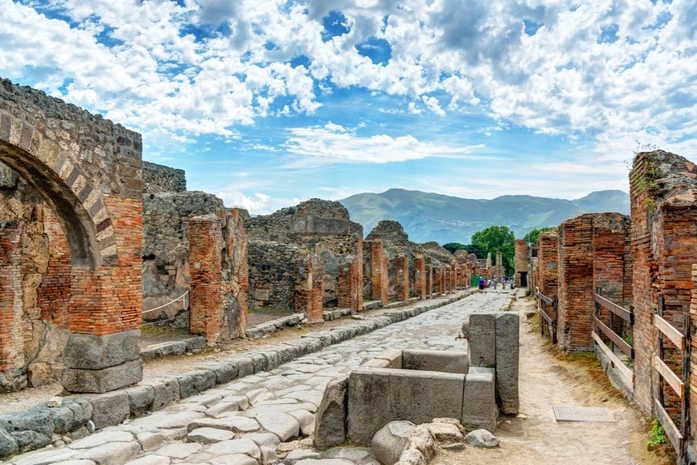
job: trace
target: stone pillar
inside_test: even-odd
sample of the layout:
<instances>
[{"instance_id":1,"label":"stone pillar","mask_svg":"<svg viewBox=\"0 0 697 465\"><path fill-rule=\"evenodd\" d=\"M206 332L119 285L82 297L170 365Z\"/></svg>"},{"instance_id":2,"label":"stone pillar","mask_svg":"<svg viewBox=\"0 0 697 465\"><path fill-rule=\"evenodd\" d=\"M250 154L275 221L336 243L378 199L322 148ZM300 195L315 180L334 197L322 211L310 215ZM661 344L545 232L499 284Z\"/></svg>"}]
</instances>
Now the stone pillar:
<instances>
[{"instance_id":1,"label":"stone pillar","mask_svg":"<svg viewBox=\"0 0 697 465\"><path fill-rule=\"evenodd\" d=\"M407 301L409 298L409 280L408 257L404 255L402 255L395 258L397 268L396 277L396 287L397 301Z\"/></svg>"},{"instance_id":2,"label":"stone pillar","mask_svg":"<svg viewBox=\"0 0 697 465\"><path fill-rule=\"evenodd\" d=\"M384 250L382 241L371 241L371 251L372 273L371 281L372 293L371 299L376 300L380 300L384 306L388 304L388 288L389 284L388 271L388 260Z\"/></svg>"},{"instance_id":3,"label":"stone pillar","mask_svg":"<svg viewBox=\"0 0 697 465\"><path fill-rule=\"evenodd\" d=\"M427 288L427 279L426 272L425 259L423 253L417 252L414 259L415 273L415 291L416 295L422 299L427 299L427 294L426 290Z\"/></svg>"}]
</instances>

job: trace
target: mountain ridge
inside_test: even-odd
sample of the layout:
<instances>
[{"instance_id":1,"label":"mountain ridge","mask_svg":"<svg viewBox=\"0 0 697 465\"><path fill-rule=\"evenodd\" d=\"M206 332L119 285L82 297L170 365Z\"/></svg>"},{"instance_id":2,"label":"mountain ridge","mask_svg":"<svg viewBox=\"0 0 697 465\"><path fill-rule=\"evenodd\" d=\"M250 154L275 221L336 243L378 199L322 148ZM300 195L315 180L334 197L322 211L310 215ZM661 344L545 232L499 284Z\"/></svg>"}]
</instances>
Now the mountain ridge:
<instances>
[{"instance_id":1,"label":"mountain ridge","mask_svg":"<svg viewBox=\"0 0 697 465\"><path fill-rule=\"evenodd\" d=\"M514 231L516 238L521 238L532 229L549 226L556 226L565 220L586 213L614 211L629 215L629 196L626 192L618 190L595 191L582 198L572 200L524 195L504 195L491 199L471 199L398 188L391 188L382 193L361 193L339 200L348 210L353 220L362 224L366 235L384 218L399 221L413 242L437 241L441 244L450 242L469 243L473 233L494 225L507 226Z\"/></svg>"}]
</instances>

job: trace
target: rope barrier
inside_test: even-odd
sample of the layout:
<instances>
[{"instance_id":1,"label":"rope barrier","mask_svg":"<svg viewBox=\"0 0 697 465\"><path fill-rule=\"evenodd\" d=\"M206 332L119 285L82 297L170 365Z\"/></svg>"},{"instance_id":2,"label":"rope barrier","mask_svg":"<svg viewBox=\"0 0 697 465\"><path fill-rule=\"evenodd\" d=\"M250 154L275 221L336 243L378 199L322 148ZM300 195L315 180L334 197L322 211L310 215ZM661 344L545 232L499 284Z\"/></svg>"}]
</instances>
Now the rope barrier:
<instances>
[{"instance_id":1,"label":"rope barrier","mask_svg":"<svg viewBox=\"0 0 697 465\"><path fill-rule=\"evenodd\" d=\"M155 308L144 311L143 312L144 315L161 309L166 307L178 301L187 296L188 296L189 292L190 291L187 291L179 297L165 304Z\"/></svg>"}]
</instances>

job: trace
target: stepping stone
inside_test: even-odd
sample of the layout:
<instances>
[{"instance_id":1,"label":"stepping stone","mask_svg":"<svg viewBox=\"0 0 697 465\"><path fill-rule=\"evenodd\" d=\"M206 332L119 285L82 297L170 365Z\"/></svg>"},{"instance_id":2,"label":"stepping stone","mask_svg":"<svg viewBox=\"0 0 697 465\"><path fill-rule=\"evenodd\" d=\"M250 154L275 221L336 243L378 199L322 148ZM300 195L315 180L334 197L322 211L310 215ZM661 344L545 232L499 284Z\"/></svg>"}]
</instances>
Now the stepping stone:
<instances>
[{"instance_id":1,"label":"stepping stone","mask_svg":"<svg viewBox=\"0 0 697 465\"><path fill-rule=\"evenodd\" d=\"M300 428L299 422L291 416L285 413L278 412L276 413L271 412L267 413L260 413L256 418L261 426L268 431L278 436L280 440L284 442L290 438L298 435Z\"/></svg>"},{"instance_id":2,"label":"stepping stone","mask_svg":"<svg viewBox=\"0 0 697 465\"><path fill-rule=\"evenodd\" d=\"M168 445L158 449L157 454L158 455L170 457L176 459L183 459L188 457L197 453L201 450L203 446L197 443L182 443L178 444L174 444Z\"/></svg>"},{"instance_id":3,"label":"stepping stone","mask_svg":"<svg viewBox=\"0 0 697 465\"><path fill-rule=\"evenodd\" d=\"M261 428L259 424L256 420L249 418L235 415L216 419L204 418L191 422L188 426L188 430L191 431L195 429L204 427L209 428L214 428L231 431L239 433L245 433L257 431Z\"/></svg>"},{"instance_id":4,"label":"stepping stone","mask_svg":"<svg viewBox=\"0 0 697 465\"><path fill-rule=\"evenodd\" d=\"M259 448L255 442L249 439L234 439L220 442L212 445L208 448L207 452L215 454L226 455L243 454L251 457L257 459L261 457L261 453Z\"/></svg>"},{"instance_id":5,"label":"stepping stone","mask_svg":"<svg viewBox=\"0 0 697 465\"><path fill-rule=\"evenodd\" d=\"M210 444L232 439L234 438L234 433L225 430L206 427L198 428L188 433L188 438L191 443L191 441L203 444Z\"/></svg>"},{"instance_id":6,"label":"stepping stone","mask_svg":"<svg viewBox=\"0 0 697 465\"><path fill-rule=\"evenodd\" d=\"M156 455L148 455L150 456L145 456L127 463L124 465L170 465L171 459L168 457Z\"/></svg>"}]
</instances>

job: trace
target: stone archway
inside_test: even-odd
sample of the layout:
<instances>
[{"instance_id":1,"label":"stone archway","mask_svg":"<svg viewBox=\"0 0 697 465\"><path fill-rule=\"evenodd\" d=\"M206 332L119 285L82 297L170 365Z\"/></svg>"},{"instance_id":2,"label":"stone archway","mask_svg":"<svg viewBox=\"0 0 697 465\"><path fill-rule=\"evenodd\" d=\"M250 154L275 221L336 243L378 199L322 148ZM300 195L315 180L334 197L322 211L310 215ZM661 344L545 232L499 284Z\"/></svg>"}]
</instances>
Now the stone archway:
<instances>
[{"instance_id":1,"label":"stone archway","mask_svg":"<svg viewBox=\"0 0 697 465\"><path fill-rule=\"evenodd\" d=\"M142 365L137 344L142 312L142 183L141 179L142 147L140 135L100 117L31 88L14 85L8 80L0 80L0 161L15 171L38 192L53 212L65 235L70 256L70 277L62 282L69 287L68 326L71 333L64 357L66 368L60 381L71 392L103 392L135 383L142 378Z\"/></svg>"}]
</instances>

